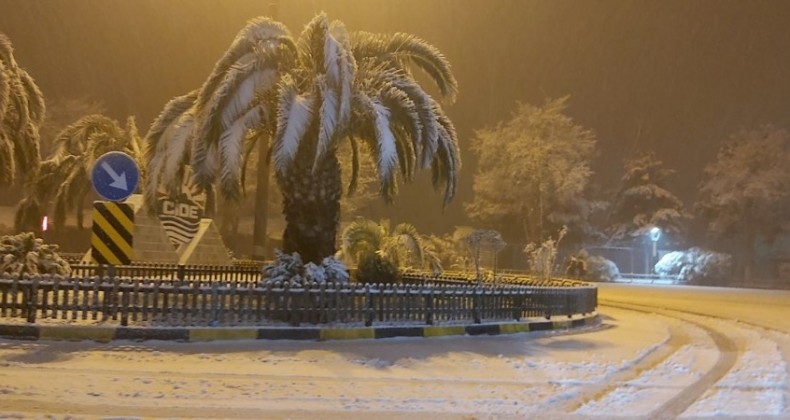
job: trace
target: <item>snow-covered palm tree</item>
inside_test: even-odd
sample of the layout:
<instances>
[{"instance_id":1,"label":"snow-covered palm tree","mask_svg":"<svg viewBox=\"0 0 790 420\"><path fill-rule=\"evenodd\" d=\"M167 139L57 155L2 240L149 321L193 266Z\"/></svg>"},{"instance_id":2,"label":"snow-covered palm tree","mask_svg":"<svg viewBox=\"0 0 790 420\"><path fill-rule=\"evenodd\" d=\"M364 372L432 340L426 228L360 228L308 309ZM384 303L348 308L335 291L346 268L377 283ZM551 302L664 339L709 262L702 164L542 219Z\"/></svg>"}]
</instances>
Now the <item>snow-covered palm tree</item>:
<instances>
[{"instance_id":1,"label":"snow-covered palm tree","mask_svg":"<svg viewBox=\"0 0 790 420\"><path fill-rule=\"evenodd\" d=\"M205 186L218 182L219 189L226 198L239 198L245 151L250 138L269 138L272 162L283 197L283 210L287 224L283 237L283 247L286 252L298 251L306 261L316 262L334 253L342 188L336 151L341 141L349 141L354 151L349 191L353 191L357 178L359 146L366 145L377 166L381 194L389 200L396 191L396 177L411 180L417 169L432 168L435 187L444 184L446 202L453 197L460 160L454 127L438 103L417 83L410 70L413 65L424 70L436 84L443 96L453 100L458 87L446 59L437 49L418 38L406 34L380 35L361 33L351 36L339 21L330 22L323 13L312 20L296 40L282 24L263 18L254 19L240 32L201 88L193 105L192 133L184 138L192 141L191 161L198 182ZM149 165L150 172L172 188L180 182L174 171L156 172L155 165ZM166 146L148 145L155 150L165 150ZM168 146L178 151L180 145Z\"/></svg>"},{"instance_id":2,"label":"snow-covered palm tree","mask_svg":"<svg viewBox=\"0 0 790 420\"><path fill-rule=\"evenodd\" d=\"M43 96L33 79L23 68L19 67L13 56L13 48L11 42L4 34L0 33L0 184L8 184L13 182L18 171L28 177L35 172L40 162L38 128L41 124L45 115L45 106Z\"/></svg>"},{"instance_id":3,"label":"snow-covered palm tree","mask_svg":"<svg viewBox=\"0 0 790 420\"><path fill-rule=\"evenodd\" d=\"M76 214L78 227L83 228L83 203L87 194L91 191L90 172L96 160L102 155L111 151L121 151L130 155L141 165L143 159L141 147L141 140L133 117L128 117L125 130L114 120L102 115L96 114L85 116L62 130L55 139L55 151L51 157L41 163L41 168L31 183L28 195L20 202L15 219L16 228L20 230L34 226L50 203L54 201L54 225L59 228L65 224L66 214L73 210Z\"/></svg>"}]
</instances>

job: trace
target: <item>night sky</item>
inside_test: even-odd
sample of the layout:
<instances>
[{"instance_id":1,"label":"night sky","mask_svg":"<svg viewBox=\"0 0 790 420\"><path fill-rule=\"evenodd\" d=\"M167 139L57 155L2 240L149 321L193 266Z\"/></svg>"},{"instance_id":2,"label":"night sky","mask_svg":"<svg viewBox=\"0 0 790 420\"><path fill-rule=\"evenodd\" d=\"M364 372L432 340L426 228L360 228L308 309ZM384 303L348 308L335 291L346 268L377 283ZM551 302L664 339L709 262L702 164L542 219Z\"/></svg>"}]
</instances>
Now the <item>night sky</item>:
<instances>
[{"instance_id":1,"label":"night sky","mask_svg":"<svg viewBox=\"0 0 790 420\"><path fill-rule=\"evenodd\" d=\"M605 189L614 188L620 175L623 158L636 151L654 150L666 164L679 170L673 186L682 199L691 204L704 166L713 158L720 143L737 130L767 123L790 129L790 1L701 1L415 0L353 0L311 1L279 0L279 18L296 36L316 12L325 11L331 19L342 20L350 30L414 33L438 47L450 59L461 90L458 101L447 109L460 134L464 164L459 195L442 216L440 193L429 197L424 177L416 187L404 188L394 207L385 211L396 220L410 220L422 229L443 230L465 223L462 202L471 198L471 184L475 163L468 147L475 131L509 116L517 101L540 104L547 98L571 95L568 114L597 134L600 155L594 163L595 180ZM247 20L268 13L270 0L0 0L0 30L9 36L15 47L17 61L31 73L48 99L87 96L104 102L111 117L121 120L135 114L143 132L169 99L198 87Z\"/></svg>"}]
</instances>

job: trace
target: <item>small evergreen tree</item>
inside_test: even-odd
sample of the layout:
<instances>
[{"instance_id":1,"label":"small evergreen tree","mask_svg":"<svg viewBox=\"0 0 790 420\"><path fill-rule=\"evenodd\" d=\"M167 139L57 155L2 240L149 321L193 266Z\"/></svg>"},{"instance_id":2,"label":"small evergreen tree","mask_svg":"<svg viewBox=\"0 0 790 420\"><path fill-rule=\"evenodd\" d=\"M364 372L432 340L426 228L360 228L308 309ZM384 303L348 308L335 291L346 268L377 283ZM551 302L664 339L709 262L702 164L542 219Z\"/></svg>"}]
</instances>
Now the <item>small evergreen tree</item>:
<instances>
[{"instance_id":1,"label":"small evergreen tree","mask_svg":"<svg viewBox=\"0 0 790 420\"><path fill-rule=\"evenodd\" d=\"M663 233L676 239L681 235L683 222L686 217L681 200L667 189L667 180L675 171L663 167L663 163L655 157L653 153L644 153L638 155L625 163L624 168L625 173L621 179L620 186L610 209L610 219L611 223L609 228L610 240L621 241L642 237L648 234L653 227L659 227Z\"/></svg>"}]
</instances>

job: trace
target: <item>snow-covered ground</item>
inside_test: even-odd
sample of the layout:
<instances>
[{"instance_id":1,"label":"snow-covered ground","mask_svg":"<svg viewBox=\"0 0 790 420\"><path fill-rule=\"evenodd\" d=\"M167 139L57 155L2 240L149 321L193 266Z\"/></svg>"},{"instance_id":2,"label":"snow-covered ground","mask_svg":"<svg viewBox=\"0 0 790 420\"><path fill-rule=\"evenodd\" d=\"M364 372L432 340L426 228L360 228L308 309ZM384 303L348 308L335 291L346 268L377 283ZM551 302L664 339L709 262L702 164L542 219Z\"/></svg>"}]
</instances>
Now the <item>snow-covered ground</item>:
<instances>
[{"instance_id":1,"label":"snow-covered ground","mask_svg":"<svg viewBox=\"0 0 790 420\"><path fill-rule=\"evenodd\" d=\"M313 342L283 341L246 341L222 343L124 342L109 343L0 341L0 412L7 417L40 417L53 414L83 418L120 417L281 418L384 418L522 418L635 417L674 413L681 417L708 417L728 414L788 419L788 361L790 357L790 293L608 285L600 290L605 327L595 331L566 334L551 333L492 336ZM715 318L731 313L743 323Z\"/></svg>"}]
</instances>

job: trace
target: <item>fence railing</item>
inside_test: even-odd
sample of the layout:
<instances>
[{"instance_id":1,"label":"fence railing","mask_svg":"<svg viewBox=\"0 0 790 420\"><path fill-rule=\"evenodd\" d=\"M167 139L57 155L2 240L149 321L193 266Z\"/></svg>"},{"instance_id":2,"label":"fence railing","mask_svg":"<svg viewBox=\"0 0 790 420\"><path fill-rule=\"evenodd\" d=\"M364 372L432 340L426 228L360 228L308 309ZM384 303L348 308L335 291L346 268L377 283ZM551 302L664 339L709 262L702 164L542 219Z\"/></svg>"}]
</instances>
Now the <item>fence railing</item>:
<instances>
[{"instance_id":1,"label":"fence railing","mask_svg":"<svg viewBox=\"0 0 790 420\"><path fill-rule=\"evenodd\" d=\"M120 266L107 266L88 264L72 264L70 276L86 278L93 277L117 277L137 279L155 279L176 281L199 280L244 283L257 283L261 281L261 266L253 264L248 264L237 266L195 265L153 264L143 264Z\"/></svg>"},{"instance_id":2,"label":"fence railing","mask_svg":"<svg viewBox=\"0 0 790 420\"><path fill-rule=\"evenodd\" d=\"M32 324L38 320L84 320L132 325L162 325L171 326L210 325L313 324L337 322L370 325L377 323L413 323L430 325L440 323L477 323L537 317L569 316L592 313L597 306L596 287L534 287L503 285L484 285L424 284L420 285L328 284L292 287L288 284L262 285L250 282L195 280L170 281L114 278L51 278L46 276L23 279L0 277L0 317L21 318Z\"/></svg>"}]
</instances>

